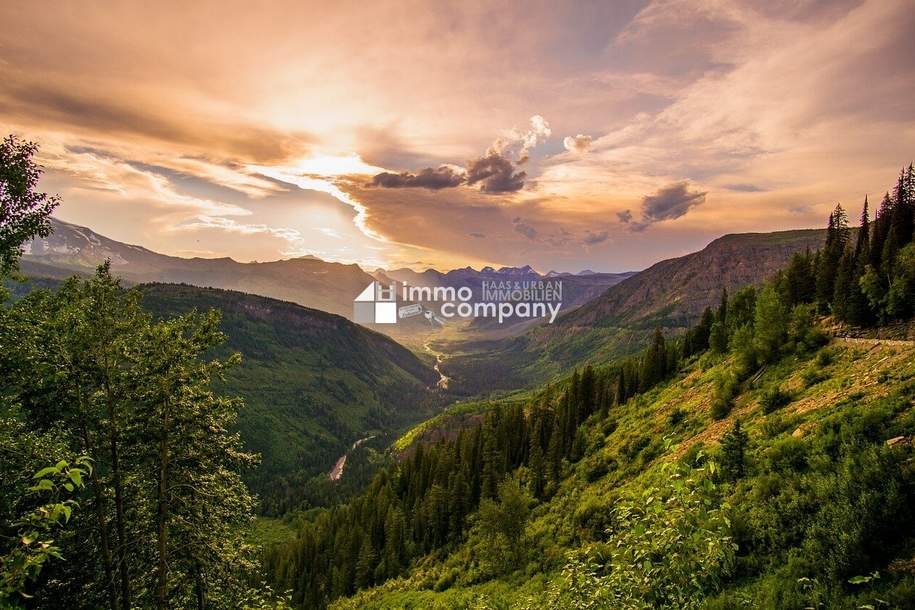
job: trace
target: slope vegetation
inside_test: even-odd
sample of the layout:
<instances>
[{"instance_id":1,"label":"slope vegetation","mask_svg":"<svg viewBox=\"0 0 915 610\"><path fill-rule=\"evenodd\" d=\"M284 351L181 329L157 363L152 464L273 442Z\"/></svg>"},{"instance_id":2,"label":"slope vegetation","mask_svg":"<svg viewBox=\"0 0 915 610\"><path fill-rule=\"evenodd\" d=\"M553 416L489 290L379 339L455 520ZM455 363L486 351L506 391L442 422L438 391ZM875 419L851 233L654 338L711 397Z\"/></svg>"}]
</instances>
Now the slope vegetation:
<instances>
[{"instance_id":1,"label":"slope vegetation","mask_svg":"<svg viewBox=\"0 0 915 610\"><path fill-rule=\"evenodd\" d=\"M352 323L339 316L264 297L223 290L198 288L184 285L152 284L142 285L143 305L157 316L166 317L192 310L216 309L222 311L222 328L228 338L224 351L240 351L243 364L230 372L224 388L227 393L241 395L247 404L240 417L239 429L247 447L262 454L262 465L248 477L251 487L265 498L269 513L292 506L305 496L305 482L313 476L327 472L352 443L374 431L394 431L430 416L438 398L428 388L434 385L438 375L406 349L385 336Z\"/></svg>"}]
</instances>

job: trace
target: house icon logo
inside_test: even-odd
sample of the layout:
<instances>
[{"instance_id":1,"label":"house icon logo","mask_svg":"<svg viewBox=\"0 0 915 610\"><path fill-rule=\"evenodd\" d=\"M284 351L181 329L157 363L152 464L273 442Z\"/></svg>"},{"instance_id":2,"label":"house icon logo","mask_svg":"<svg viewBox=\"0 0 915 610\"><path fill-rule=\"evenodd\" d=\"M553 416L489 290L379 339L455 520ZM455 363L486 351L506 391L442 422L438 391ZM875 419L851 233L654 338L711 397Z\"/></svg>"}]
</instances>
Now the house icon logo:
<instances>
[{"instance_id":1,"label":"house icon logo","mask_svg":"<svg viewBox=\"0 0 915 610\"><path fill-rule=\"evenodd\" d=\"M377 281L373 281L354 299L353 310L353 320L358 323L393 324L397 322L396 284L385 286Z\"/></svg>"}]
</instances>

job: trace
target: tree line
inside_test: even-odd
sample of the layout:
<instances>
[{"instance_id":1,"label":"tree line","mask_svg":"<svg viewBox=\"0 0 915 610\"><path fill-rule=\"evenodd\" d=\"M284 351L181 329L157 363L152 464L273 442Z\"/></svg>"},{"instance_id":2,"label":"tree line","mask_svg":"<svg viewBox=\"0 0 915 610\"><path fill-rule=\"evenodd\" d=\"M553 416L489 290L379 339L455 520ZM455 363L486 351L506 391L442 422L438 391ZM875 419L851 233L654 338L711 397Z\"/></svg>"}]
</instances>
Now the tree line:
<instances>
[{"instance_id":1,"label":"tree line","mask_svg":"<svg viewBox=\"0 0 915 610\"><path fill-rule=\"evenodd\" d=\"M257 568L253 551L241 538L253 515L254 500L241 480L241 471L256 464L255 456L242 452L240 437L232 431L241 401L217 395L211 387L238 358L216 359L208 356L223 340L217 313L193 313L155 321L140 306L138 292L121 288L105 263L90 279L70 278L55 292L39 290L0 308L0 520L0 605L63 608L235 608L267 602L248 585ZM36 190L41 170L34 162L35 145L8 136L0 145L0 264L7 277L15 274L24 241L50 233L48 217L58 200Z\"/></svg>"}]
</instances>

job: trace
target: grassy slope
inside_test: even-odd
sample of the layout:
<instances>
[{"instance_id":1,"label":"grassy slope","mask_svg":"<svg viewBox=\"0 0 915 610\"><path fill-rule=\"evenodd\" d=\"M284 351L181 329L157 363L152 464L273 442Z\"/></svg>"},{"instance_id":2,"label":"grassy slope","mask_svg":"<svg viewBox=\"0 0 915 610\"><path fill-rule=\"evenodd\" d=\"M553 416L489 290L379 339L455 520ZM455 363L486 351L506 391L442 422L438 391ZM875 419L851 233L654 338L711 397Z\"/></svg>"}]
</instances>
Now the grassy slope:
<instances>
[{"instance_id":1,"label":"grassy slope","mask_svg":"<svg viewBox=\"0 0 915 610\"><path fill-rule=\"evenodd\" d=\"M660 463L693 454L701 446L712 451L736 418L740 418L750 436L751 467L764 472L767 459L790 439L808 445L825 430L824 420L844 418L881 422L876 431L879 446L886 439L915 432L915 413L911 398L915 390L915 347L873 343L855 344L837 341L825 349L829 357L788 357L744 386L729 417L715 423L708 413L716 375L731 366L730 361L693 365L674 380L615 409L606 422L591 422L588 435L589 447L586 457L567 469L560 490L551 500L535 507L526 530L532 546L529 564L510 576L484 582L464 582L462 575L475 573L466 546L443 558L430 557L416 566L408 577L394 581L337 604L341 608L423 608L522 607L542 596L563 565L564 553L583 544L582 530L588 514L607 514L621 491L638 489L657 474ZM776 385L793 394L791 403L766 416L758 404L764 391ZM733 595L759 596L766 585L766 577L735 582L730 589ZM456 574L455 585L444 591L435 591L433 585L447 573ZM674 424L671 414L682 410L686 415ZM673 443L665 449L664 437Z\"/></svg>"}]
</instances>

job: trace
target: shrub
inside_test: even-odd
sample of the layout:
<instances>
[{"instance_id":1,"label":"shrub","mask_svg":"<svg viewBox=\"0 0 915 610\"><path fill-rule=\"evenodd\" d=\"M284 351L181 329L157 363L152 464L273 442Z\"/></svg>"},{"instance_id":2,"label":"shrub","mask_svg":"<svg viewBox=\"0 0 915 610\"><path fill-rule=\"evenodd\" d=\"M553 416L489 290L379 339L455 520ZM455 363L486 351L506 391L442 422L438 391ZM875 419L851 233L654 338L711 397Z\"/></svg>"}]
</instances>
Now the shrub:
<instances>
[{"instance_id":1,"label":"shrub","mask_svg":"<svg viewBox=\"0 0 915 610\"><path fill-rule=\"evenodd\" d=\"M764 414L769 414L790 403L792 399L791 395L786 392L782 391L780 387L775 386L764 393L760 400L760 404Z\"/></svg>"},{"instance_id":2,"label":"shrub","mask_svg":"<svg viewBox=\"0 0 915 610\"><path fill-rule=\"evenodd\" d=\"M819 351L816 357L816 364L822 368L828 366L834 362L835 358L835 354L832 350L824 349Z\"/></svg>"},{"instance_id":3,"label":"shrub","mask_svg":"<svg viewBox=\"0 0 915 610\"><path fill-rule=\"evenodd\" d=\"M669 428L674 428L684 420L687 416L687 412L683 409L679 408L675 408L669 415L667 419L667 423Z\"/></svg>"},{"instance_id":4,"label":"shrub","mask_svg":"<svg viewBox=\"0 0 915 610\"><path fill-rule=\"evenodd\" d=\"M710 412L713 419L719 420L724 418L730 413L732 406L732 401L737 394L739 389L739 383L736 376L731 372L722 372L715 378L715 389Z\"/></svg>"},{"instance_id":5,"label":"shrub","mask_svg":"<svg viewBox=\"0 0 915 610\"><path fill-rule=\"evenodd\" d=\"M789 437L773 443L766 454L766 462L770 470L779 472L792 470L797 471L801 470L806 467L807 461L807 448L804 441L793 437Z\"/></svg>"},{"instance_id":6,"label":"shrub","mask_svg":"<svg viewBox=\"0 0 915 610\"><path fill-rule=\"evenodd\" d=\"M802 379L806 388L809 388L826 380L828 376L822 372L816 369L807 369L802 374Z\"/></svg>"},{"instance_id":7,"label":"shrub","mask_svg":"<svg viewBox=\"0 0 915 610\"><path fill-rule=\"evenodd\" d=\"M592 608L700 608L709 596L717 593L735 566L736 546L732 540L728 515L730 506L723 502L715 484L680 465L665 464L662 486L645 489L643 493L616 502L612 510L612 526L607 532L615 544L584 547L581 551L572 553L560 579L550 588L545 599L536 600L536 607L562 610Z\"/></svg>"}]
</instances>

